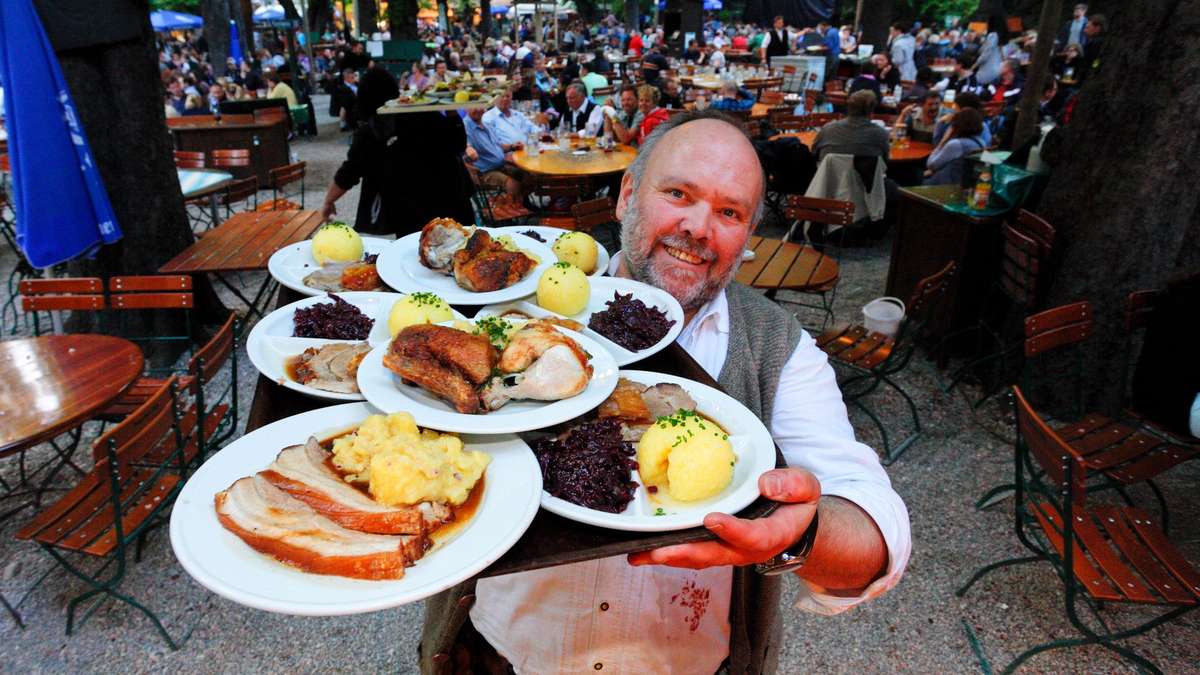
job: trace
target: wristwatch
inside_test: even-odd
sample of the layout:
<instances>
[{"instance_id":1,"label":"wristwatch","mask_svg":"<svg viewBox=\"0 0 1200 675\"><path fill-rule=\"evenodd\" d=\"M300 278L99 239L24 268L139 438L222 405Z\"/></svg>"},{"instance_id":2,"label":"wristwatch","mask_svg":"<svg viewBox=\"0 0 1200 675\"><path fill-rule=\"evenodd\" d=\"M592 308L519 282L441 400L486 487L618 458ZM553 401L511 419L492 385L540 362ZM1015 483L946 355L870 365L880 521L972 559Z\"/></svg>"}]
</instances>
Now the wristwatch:
<instances>
[{"instance_id":1,"label":"wristwatch","mask_svg":"<svg viewBox=\"0 0 1200 675\"><path fill-rule=\"evenodd\" d=\"M819 525L819 513L815 511L807 529L796 543L765 562L755 564L755 570L760 574L770 576L778 575L793 571L803 566L812 551Z\"/></svg>"}]
</instances>

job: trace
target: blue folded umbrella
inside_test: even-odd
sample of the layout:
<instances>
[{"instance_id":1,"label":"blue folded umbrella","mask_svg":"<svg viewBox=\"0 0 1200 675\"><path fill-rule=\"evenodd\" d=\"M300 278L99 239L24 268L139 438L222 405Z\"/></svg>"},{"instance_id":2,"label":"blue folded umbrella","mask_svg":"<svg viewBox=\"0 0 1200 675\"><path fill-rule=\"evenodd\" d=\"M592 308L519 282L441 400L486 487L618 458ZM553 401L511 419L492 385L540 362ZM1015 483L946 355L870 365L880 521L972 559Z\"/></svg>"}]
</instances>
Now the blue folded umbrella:
<instances>
[{"instance_id":1,"label":"blue folded umbrella","mask_svg":"<svg viewBox=\"0 0 1200 675\"><path fill-rule=\"evenodd\" d=\"M119 240L121 233L57 59L31 0L0 0L0 80L5 86L4 102L13 188L12 201L16 214L17 241L27 259L35 268L46 268L84 255L93 255L99 246Z\"/></svg>"}]
</instances>

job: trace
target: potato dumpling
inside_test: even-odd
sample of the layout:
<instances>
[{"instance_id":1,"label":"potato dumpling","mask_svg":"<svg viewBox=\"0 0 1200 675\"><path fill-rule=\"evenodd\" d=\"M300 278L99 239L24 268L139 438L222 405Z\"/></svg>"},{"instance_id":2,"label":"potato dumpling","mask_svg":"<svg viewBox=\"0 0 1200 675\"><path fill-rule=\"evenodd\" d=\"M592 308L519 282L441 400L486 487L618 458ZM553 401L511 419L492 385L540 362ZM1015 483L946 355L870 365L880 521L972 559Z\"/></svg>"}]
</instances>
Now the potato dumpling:
<instances>
[{"instance_id":1,"label":"potato dumpling","mask_svg":"<svg viewBox=\"0 0 1200 675\"><path fill-rule=\"evenodd\" d=\"M680 410L671 416L660 418L644 433L638 444L637 453L638 469L644 485L666 491L671 498L681 501L696 501L717 495L731 483L736 458L726 433L717 425L691 411Z\"/></svg>"},{"instance_id":2,"label":"potato dumpling","mask_svg":"<svg viewBox=\"0 0 1200 675\"><path fill-rule=\"evenodd\" d=\"M538 306L561 315L572 316L582 311L587 305L590 298L590 285L587 277L578 267L566 262L557 262L544 272L538 283L536 295Z\"/></svg>"},{"instance_id":3,"label":"potato dumpling","mask_svg":"<svg viewBox=\"0 0 1200 675\"><path fill-rule=\"evenodd\" d=\"M598 258L598 244L590 235L584 232L574 231L562 235L554 242L552 249L559 261L571 263L587 274L595 272Z\"/></svg>"},{"instance_id":4,"label":"potato dumpling","mask_svg":"<svg viewBox=\"0 0 1200 675\"><path fill-rule=\"evenodd\" d=\"M327 262L346 262L359 260L363 259L364 247L363 242L359 234L346 223L335 221L323 225L312 238L311 250L314 260L319 264L323 265Z\"/></svg>"},{"instance_id":5,"label":"potato dumpling","mask_svg":"<svg viewBox=\"0 0 1200 675\"><path fill-rule=\"evenodd\" d=\"M454 316L450 306L438 295L427 292L417 292L405 296L395 302L390 312L388 320L388 327L390 334L394 337L402 330L408 326L421 324L434 324L452 320Z\"/></svg>"}]
</instances>

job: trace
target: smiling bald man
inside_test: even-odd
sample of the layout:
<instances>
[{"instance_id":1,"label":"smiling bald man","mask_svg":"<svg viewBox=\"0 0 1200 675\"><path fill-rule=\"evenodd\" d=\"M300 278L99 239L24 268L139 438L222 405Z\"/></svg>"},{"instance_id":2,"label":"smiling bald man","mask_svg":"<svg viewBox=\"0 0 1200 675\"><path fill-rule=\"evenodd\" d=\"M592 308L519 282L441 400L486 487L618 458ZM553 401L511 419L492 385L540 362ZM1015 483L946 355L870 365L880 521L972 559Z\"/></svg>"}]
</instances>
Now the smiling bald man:
<instances>
[{"instance_id":1,"label":"smiling bald man","mask_svg":"<svg viewBox=\"0 0 1200 675\"><path fill-rule=\"evenodd\" d=\"M831 365L793 316L758 293L733 281L748 237L762 216L765 178L751 142L736 122L718 112L679 114L662 124L645 140L638 157L622 179L617 211L622 224L622 252L614 257L612 272L657 286L677 297L685 311L685 326L677 341L728 392L764 421L790 466L761 475L760 492L781 505L767 517L751 521L713 512L704 521L717 540L485 579L462 585L427 601L421 663L425 672L632 673L774 673L780 646L779 573L795 574L803 584L798 609L833 615L890 589L902 576L911 548L908 514L871 449L855 440Z\"/></svg>"}]
</instances>

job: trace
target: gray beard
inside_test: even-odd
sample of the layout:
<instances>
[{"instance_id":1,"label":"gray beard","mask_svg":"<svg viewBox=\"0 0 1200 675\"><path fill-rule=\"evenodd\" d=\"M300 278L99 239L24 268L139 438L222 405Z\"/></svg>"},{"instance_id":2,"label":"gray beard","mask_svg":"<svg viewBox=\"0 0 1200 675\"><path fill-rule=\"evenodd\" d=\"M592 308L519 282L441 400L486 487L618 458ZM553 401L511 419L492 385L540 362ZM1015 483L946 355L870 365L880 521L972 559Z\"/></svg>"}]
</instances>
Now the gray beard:
<instances>
[{"instance_id":1,"label":"gray beard","mask_svg":"<svg viewBox=\"0 0 1200 675\"><path fill-rule=\"evenodd\" d=\"M645 253L634 244L643 242L641 217L638 211L636 197L631 195L621 221L621 254L626 268L631 278L664 290L668 288L664 277L656 270L648 259L648 253L654 246L652 244ZM716 280L707 277L702 283L687 285L685 295L675 297L686 312L698 310L718 295L732 280L736 274L740 265L740 257L721 278Z\"/></svg>"}]
</instances>

